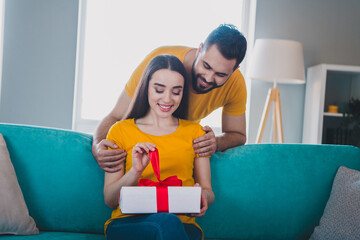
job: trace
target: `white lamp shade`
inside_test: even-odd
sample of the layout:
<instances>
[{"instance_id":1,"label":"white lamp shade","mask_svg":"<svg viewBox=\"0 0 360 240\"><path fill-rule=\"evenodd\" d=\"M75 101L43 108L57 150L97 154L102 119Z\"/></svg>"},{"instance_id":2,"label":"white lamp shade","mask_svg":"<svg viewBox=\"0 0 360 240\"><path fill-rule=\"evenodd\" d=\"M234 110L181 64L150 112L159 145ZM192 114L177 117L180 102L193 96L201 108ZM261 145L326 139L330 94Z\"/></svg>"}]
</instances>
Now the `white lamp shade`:
<instances>
[{"instance_id":1,"label":"white lamp shade","mask_svg":"<svg viewBox=\"0 0 360 240\"><path fill-rule=\"evenodd\" d=\"M290 40L272 39L257 39L253 51L250 62L249 71L249 77L253 79L278 83L297 84L301 84L305 83L304 61L302 44L299 42Z\"/></svg>"}]
</instances>

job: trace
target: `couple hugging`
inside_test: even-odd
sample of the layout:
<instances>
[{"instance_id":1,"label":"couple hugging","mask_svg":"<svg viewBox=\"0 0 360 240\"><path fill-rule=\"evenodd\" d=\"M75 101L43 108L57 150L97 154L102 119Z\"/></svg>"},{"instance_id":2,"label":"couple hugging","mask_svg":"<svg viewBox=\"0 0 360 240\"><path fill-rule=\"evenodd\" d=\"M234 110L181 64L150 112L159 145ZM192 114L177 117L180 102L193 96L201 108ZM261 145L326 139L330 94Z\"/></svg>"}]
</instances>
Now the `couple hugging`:
<instances>
[{"instance_id":1,"label":"couple hugging","mask_svg":"<svg viewBox=\"0 0 360 240\"><path fill-rule=\"evenodd\" d=\"M111 217L105 224L106 239L203 239L201 227L195 223L195 217L203 216L215 198L211 185L211 177L209 157L216 151L222 151L235 146L243 145L246 141L245 128L245 115L246 91L245 82L238 68L245 55L246 49L246 39L233 25L219 25L197 49L182 47L163 47L155 50L140 64L131 77L112 112L102 120L94 136L93 153L99 165L105 172L104 195L105 203L114 210ZM201 186L201 208L198 214L178 215L167 213L132 215L122 214L119 208L119 192L123 186L137 186L140 178L144 178L157 181L150 163L149 152L159 150L160 160L160 174L163 179L175 175L182 180L184 186ZM222 136L216 136L209 126L203 127L198 122L218 107L223 107L222 122Z\"/></svg>"}]
</instances>

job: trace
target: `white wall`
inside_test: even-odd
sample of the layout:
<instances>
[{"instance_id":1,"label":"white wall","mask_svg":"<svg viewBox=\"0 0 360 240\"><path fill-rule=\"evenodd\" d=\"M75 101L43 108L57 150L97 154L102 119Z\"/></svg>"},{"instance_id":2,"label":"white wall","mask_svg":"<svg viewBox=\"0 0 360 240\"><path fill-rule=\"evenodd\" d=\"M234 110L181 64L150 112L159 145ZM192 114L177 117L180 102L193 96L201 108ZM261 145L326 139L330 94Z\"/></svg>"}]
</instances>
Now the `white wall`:
<instances>
[{"instance_id":1,"label":"white wall","mask_svg":"<svg viewBox=\"0 0 360 240\"><path fill-rule=\"evenodd\" d=\"M0 106L0 122L19 123L71 129L75 72L76 45L78 6L78 0L6 0L6 7L4 45L3 77ZM339 0L257 0L257 16L255 30L255 38L280 38L296 40L302 42L304 49L305 65L309 66L321 63L360 65L360 16L358 12L360 8L360 1L356 0L343 1ZM305 91L305 85L280 85L285 142L301 142ZM251 110L248 122L249 126L249 143L254 142L267 91L271 84L253 81L251 92ZM269 125L264 136L264 140L269 140Z\"/></svg>"},{"instance_id":2,"label":"white wall","mask_svg":"<svg viewBox=\"0 0 360 240\"><path fill-rule=\"evenodd\" d=\"M360 16L359 12L360 8L360 1L356 0L348 0L344 1L338 0L258 0L256 17L255 38L274 38L287 39L299 41L303 44L305 63L306 68L310 66L322 63L352 65L360 65ZM305 95L305 85L283 85L278 85L280 92L284 133L284 139L286 143L300 143L302 140L302 134L304 103ZM272 85L268 83L257 81L252 81L250 105L249 134L248 139L250 143L254 143L256 138L257 131L260 121L268 89ZM270 135L270 129L273 122L270 115L263 138L263 142L268 142L271 140Z\"/></svg>"},{"instance_id":3,"label":"white wall","mask_svg":"<svg viewBox=\"0 0 360 240\"><path fill-rule=\"evenodd\" d=\"M0 122L27 124L71 129L75 72L78 5L78 0L7 0L5 4L5 17L2 82L0 108Z\"/></svg>"}]
</instances>

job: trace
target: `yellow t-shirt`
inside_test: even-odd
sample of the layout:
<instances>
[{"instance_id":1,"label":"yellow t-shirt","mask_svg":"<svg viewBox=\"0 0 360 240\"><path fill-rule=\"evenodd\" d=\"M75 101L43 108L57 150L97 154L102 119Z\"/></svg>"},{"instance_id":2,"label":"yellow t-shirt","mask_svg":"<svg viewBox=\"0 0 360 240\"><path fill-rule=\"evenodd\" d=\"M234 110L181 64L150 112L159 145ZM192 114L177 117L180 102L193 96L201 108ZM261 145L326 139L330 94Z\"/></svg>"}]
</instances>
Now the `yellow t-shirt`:
<instances>
[{"instance_id":1,"label":"yellow t-shirt","mask_svg":"<svg viewBox=\"0 0 360 240\"><path fill-rule=\"evenodd\" d=\"M200 124L185 120L179 119L179 125L176 131L168 135L156 136L144 133L138 128L133 119L128 119L117 122L113 125L109 131L107 139L117 144L122 149L126 150L127 154L125 165L125 173L131 169L132 165L132 150L135 145L140 142L147 142L155 144L159 153L160 179L162 180L168 177L175 175L182 180L183 186L193 186L195 182L193 177L194 161L196 155L193 148L193 140L201 136L205 133ZM149 164L145 169L140 178L145 178L154 181L158 181L154 173L150 162ZM108 225L113 219L131 216L122 214L118 206L112 213L111 219L108 220L105 224L105 232ZM200 228L195 222L195 218L182 215L178 215L182 222L194 224Z\"/></svg>"},{"instance_id":2,"label":"yellow t-shirt","mask_svg":"<svg viewBox=\"0 0 360 240\"><path fill-rule=\"evenodd\" d=\"M212 90L210 92L203 94L197 94L189 91L189 105L188 120L198 122L204 118L219 107L223 107L223 112L229 115L236 116L244 114L246 109L246 94L247 96L245 81L240 71L237 69L232 74L223 86ZM136 88L147 65L151 59L160 54L169 54L177 56L183 63L186 55L192 48L179 46L167 46L158 48L152 51L135 70L124 88L131 99L135 92Z\"/></svg>"}]
</instances>

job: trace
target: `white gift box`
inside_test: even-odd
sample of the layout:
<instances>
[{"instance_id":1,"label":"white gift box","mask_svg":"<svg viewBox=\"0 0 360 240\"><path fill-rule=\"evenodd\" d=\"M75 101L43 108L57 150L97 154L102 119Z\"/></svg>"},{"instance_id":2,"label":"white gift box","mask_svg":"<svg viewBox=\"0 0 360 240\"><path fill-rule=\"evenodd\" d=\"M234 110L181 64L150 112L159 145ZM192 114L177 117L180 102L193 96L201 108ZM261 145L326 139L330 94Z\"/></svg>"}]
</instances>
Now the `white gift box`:
<instances>
[{"instance_id":1,"label":"white gift box","mask_svg":"<svg viewBox=\"0 0 360 240\"><path fill-rule=\"evenodd\" d=\"M136 187L122 187L120 193L119 205L122 213L125 214L138 214L157 213L157 192L156 187ZM168 186L168 199L169 213L200 213L201 197L201 187L174 187Z\"/></svg>"}]
</instances>

